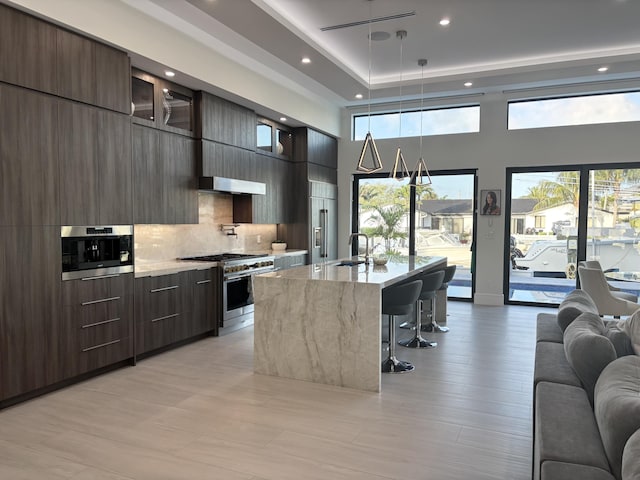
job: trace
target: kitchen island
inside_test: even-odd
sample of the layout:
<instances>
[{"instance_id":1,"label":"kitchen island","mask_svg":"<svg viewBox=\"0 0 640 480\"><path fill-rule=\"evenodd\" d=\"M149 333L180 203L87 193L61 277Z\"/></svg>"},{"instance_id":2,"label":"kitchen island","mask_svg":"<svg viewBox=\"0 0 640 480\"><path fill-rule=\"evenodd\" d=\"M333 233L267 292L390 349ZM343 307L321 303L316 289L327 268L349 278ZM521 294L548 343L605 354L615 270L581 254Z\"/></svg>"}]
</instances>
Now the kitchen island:
<instances>
[{"instance_id":1,"label":"kitchen island","mask_svg":"<svg viewBox=\"0 0 640 480\"><path fill-rule=\"evenodd\" d=\"M341 267L340 263L356 262L356 256L351 260L321 263L255 276L253 283L254 304L254 373L264 374L377 392L381 389L381 290L423 272L443 269L447 263L446 257L428 257L410 256L390 259L385 266L359 264Z\"/></svg>"}]
</instances>

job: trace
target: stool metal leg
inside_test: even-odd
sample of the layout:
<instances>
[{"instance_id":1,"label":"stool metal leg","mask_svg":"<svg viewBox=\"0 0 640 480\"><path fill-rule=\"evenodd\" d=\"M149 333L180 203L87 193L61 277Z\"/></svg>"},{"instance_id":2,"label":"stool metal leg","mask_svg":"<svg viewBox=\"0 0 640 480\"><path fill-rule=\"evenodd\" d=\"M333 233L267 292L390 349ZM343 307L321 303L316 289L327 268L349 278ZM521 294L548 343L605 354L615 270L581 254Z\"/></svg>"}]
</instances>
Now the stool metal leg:
<instances>
[{"instance_id":1,"label":"stool metal leg","mask_svg":"<svg viewBox=\"0 0 640 480\"><path fill-rule=\"evenodd\" d=\"M401 373L413 371L416 367L411 363L398 360L395 355L395 315L389 315L389 356L382 364L382 372L387 373Z\"/></svg>"},{"instance_id":2,"label":"stool metal leg","mask_svg":"<svg viewBox=\"0 0 640 480\"><path fill-rule=\"evenodd\" d=\"M431 321L429 324L421 326L421 331L426 332L434 332L445 333L449 331L449 327L444 326L440 326L436 321L436 317L435 313L436 307L436 297L431 300L431 313L429 314Z\"/></svg>"},{"instance_id":3,"label":"stool metal leg","mask_svg":"<svg viewBox=\"0 0 640 480\"><path fill-rule=\"evenodd\" d=\"M422 304L422 300L418 300L416 303L416 321L415 325L416 325L414 337L410 339L399 341L398 344L405 347L412 348L432 348L437 346L437 342L432 342L423 338L421 335L421 324Z\"/></svg>"}]
</instances>

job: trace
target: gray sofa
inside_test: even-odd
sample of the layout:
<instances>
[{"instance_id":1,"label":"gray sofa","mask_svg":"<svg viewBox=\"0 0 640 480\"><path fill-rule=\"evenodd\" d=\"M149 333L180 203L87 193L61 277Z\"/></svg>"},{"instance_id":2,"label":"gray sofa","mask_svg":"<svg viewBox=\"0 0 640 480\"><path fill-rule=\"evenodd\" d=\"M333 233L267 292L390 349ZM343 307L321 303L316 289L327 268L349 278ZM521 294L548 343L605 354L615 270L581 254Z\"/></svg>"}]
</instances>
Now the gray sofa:
<instances>
[{"instance_id":1,"label":"gray sofa","mask_svg":"<svg viewBox=\"0 0 640 480\"><path fill-rule=\"evenodd\" d=\"M640 357L634 354L630 339L613 321L605 322L598 316L596 307L586 293L580 290L569 293L555 314L539 313L537 320L537 335L534 380L533 443L533 480L640 480Z\"/></svg>"}]
</instances>

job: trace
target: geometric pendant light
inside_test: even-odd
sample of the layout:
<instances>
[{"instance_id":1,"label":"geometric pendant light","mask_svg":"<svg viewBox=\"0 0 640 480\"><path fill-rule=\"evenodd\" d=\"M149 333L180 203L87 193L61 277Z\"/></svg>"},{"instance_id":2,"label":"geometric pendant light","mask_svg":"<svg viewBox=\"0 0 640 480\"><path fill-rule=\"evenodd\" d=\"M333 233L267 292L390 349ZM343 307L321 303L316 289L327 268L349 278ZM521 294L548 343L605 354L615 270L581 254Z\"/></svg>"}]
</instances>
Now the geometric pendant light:
<instances>
[{"instance_id":1,"label":"geometric pendant light","mask_svg":"<svg viewBox=\"0 0 640 480\"><path fill-rule=\"evenodd\" d=\"M427 63L427 59L418 59L418 65L422 68L421 85L421 97L420 120L420 142L419 159L414 170L410 183L413 186L429 185L432 184L432 180L422 153L423 147L423 114L424 92L424 67Z\"/></svg>"},{"instance_id":2,"label":"geometric pendant light","mask_svg":"<svg viewBox=\"0 0 640 480\"><path fill-rule=\"evenodd\" d=\"M396 36L400 39L400 95L399 118L399 124L398 145L395 157L394 165L390 174L390 178L393 178L401 182L406 177L410 177L410 175L405 160L400 147L400 141L402 130L401 126L402 124L402 79L403 61L403 41L407 34L406 30L400 30L396 32Z\"/></svg>"},{"instance_id":3,"label":"geometric pendant light","mask_svg":"<svg viewBox=\"0 0 640 480\"><path fill-rule=\"evenodd\" d=\"M371 6L372 0L370 0L369 13L368 36L368 53L369 57L368 74L368 131L366 135L357 166L356 170L368 174L380 171L383 167L378 150L370 130L371 130L371 73L372 51L371 25L372 19L372 11ZM365 166L365 160L367 156L367 152L369 152L371 160L370 166Z\"/></svg>"}]
</instances>

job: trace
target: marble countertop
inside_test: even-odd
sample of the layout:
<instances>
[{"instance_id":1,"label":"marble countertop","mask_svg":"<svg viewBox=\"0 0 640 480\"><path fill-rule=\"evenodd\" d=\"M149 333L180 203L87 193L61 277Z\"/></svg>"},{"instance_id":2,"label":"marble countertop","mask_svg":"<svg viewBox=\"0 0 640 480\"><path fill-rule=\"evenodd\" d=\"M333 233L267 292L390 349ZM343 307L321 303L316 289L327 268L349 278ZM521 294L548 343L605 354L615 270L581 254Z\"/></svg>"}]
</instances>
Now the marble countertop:
<instances>
[{"instance_id":1,"label":"marble countertop","mask_svg":"<svg viewBox=\"0 0 640 480\"><path fill-rule=\"evenodd\" d=\"M166 275L191 270L203 270L218 266L217 262L200 262L184 261L176 259L161 262L138 264L134 266L135 278Z\"/></svg>"},{"instance_id":2,"label":"marble countertop","mask_svg":"<svg viewBox=\"0 0 640 480\"><path fill-rule=\"evenodd\" d=\"M302 266L280 271L261 274L260 277L280 278L302 280L314 280L344 282L351 282L371 284L378 284L382 288L396 283L412 276L419 272L446 266L447 258L438 256L403 256L405 257L390 258L385 266L371 264L367 265L363 263L351 266L340 266L340 262L354 262L360 259L356 257Z\"/></svg>"},{"instance_id":3,"label":"marble countertop","mask_svg":"<svg viewBox=\"0 0 640 480\"><path fill-rule=\"evenodd\" d=\"M219 266L217 262L184 261L184 260L174 259L157 262L146 262L136 264L134 270L135 274L135 278L166 275L191 270L202 270ZM293 255L299 255L309 253L305 250L288 250L281 252L274 252L270 250L262 251L250 251L241 253L254 254L262 254L277 257Z\"/></svg>"}]
</instances>

